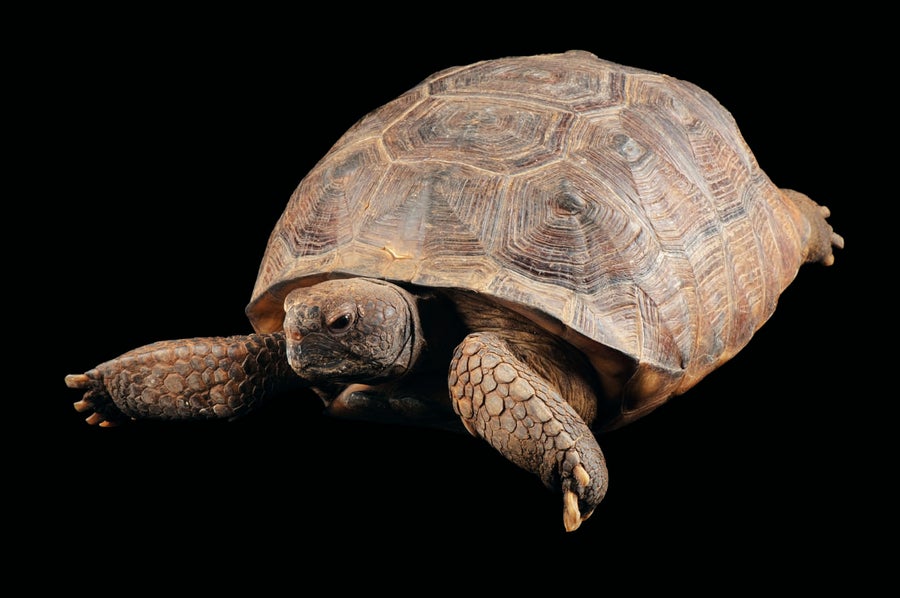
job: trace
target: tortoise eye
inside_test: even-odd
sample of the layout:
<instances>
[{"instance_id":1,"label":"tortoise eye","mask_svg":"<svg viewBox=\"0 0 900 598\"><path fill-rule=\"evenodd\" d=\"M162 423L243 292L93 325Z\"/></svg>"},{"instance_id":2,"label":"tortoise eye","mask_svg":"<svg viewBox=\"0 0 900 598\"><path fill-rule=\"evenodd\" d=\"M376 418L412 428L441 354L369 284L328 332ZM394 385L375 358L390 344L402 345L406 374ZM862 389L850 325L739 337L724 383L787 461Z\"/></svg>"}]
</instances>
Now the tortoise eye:
<instances>
[{"instance_id":1,"label":"tortoise eye","mask_svg":"<svg viewBox=\"0 0 900 598\"><path fill-rule=\"evenodd\" d=\"M344 313L334 318L327 323L328 330L332 332L343 332L349 328L353 321L353 316L349 313Z\"/></svg>"}]
</instances>

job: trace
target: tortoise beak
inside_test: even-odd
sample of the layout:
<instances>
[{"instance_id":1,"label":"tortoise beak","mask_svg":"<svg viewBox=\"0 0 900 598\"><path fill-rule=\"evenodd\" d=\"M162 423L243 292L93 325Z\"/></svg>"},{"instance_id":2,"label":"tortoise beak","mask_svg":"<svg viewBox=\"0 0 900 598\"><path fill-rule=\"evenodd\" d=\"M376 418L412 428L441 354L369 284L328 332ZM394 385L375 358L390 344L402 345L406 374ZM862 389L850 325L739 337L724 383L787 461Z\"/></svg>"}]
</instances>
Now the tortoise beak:
<instances>
[{"instance_id":1,"label":"tortoise beak","mask_svg":"<svg viewBox=\"0 0 900 598\"><path fill-rule=\"evenodd\" d=\"M304 361L301 357L303 343L306 338L321 329L320 314L318 307L296 306L288 306L287 315L284 324L284 330L287 349L287 355L290 366L302 377L302 372L304 368Z\"/></svg>"},{"instance_id":2,"label":"tortoise beak","mask_svg":"<svg viewBox=\"0 0 900 598\"><path fill-rule=\"evenodd\" d=\"M286 330L285 339L286 337L286 351L289 364L296 373L300 374L303 369L303 364L301 359L302 347L302 342L303 336L298 332L293 332Z\"/></svg>"}]
</instances>

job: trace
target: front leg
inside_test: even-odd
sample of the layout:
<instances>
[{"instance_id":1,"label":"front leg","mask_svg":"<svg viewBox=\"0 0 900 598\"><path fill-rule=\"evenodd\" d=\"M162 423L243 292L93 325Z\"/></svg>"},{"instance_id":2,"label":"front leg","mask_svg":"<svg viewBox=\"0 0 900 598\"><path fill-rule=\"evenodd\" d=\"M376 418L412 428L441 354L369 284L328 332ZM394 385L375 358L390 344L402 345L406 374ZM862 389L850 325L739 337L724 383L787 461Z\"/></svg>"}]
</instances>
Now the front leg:
<instances>
[{"instance_id":1,"label":"front leg","mask_svg":"<svg viewBox=\"0 0 900 598\"><path fill-rule=\"evenodd\" d=\"M512 462L539 476L547 487L562 492L564 505L563 518L566 531L573 531L589 516L605 495L608 477L602 452L587 424L550 383L517 358L503 339L495 333L476 333L468 336L457 348L450 367L449 382L453 407L470 433L485 440Z\"/></svg>"},{"instance_id":2,"label":"front leg","mask_svg":"<svg viewBox=\"0 0 900 598\"><path fill-rule=\"evenodd\" d=\"M197 338L157 342L131 351L81 374L66 376L66 383L69 387L85 390L83 398L74 404L79 412L90 412L87 423L108 426L132 419L190 419L233 418L245 414L260 404L265 397L279 387L295 383L299 380L287 363L283 333L263 335L257 334L226 337Z\"/></svg>"}]
</instances>

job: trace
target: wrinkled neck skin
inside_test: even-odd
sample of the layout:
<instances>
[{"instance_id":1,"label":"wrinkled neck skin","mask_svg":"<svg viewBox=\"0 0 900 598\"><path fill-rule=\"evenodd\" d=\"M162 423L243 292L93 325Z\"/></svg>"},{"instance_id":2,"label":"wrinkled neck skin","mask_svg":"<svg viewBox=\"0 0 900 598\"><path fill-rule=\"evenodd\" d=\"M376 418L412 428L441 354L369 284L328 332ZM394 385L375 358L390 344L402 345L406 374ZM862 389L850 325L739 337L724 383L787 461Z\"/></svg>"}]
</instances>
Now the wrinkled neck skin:
<instances>
[{"instance_id":1,"label":"wrinkled neck skin","mask_svg":"<svg viewBox=\"0 0 900 598\"><path fill-rule=\"evenodd\" d=\"M403 347L393 366L386 369L385 374L388 379L403 377L414 368L422 354L425 344L425 340L415 297L401 288L396 287L402 301L406 304L409 316L407 324L407 336L403 343Z\"/></svg>"}]
</instances>

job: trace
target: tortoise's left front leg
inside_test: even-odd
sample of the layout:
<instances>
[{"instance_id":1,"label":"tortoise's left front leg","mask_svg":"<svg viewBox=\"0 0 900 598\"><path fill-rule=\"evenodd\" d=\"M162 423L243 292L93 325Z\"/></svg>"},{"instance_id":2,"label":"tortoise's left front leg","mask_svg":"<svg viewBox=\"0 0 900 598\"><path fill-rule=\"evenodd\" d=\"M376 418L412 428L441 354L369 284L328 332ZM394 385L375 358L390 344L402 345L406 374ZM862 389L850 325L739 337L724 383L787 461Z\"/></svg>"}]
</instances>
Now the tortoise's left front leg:
<instances>
[{"instance_id":1,"label":"tortoise's left front leg","mask_svg":"<svg viewBox=\"0 0 900 598\"><path fill-rule=\"evenodd\" d=\"M90 412L87 423L108 426L132 419L190 419L233 418L245 414L260 404L268 394L280 387L298 383L297 375L290 369L285 353L285 342L282 333L184 339L158 342L135 349L81 374L66 376L68 387L85 390L83 398L74 404L79 412Z\"/></svg>"}]
</instances>

